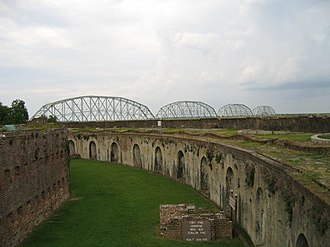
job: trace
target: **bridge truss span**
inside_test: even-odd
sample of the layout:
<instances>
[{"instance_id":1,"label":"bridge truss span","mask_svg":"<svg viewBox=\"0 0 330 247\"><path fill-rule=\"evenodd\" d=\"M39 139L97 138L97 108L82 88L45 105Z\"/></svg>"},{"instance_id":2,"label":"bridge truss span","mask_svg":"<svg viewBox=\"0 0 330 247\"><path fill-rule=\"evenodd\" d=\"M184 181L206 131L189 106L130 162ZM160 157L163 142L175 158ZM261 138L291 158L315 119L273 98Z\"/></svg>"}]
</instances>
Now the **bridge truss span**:
<instances>
[{"instance_id":1,"label":"bridge truss span","mask_svg":"<svg viewBox=\"0 0 330 247\"><path fill-rule=\"evenodd\" d=\"M243 104L229 104L222 107L218 110L218 116L223 117L248 117L253 116L253 113L251 109L245 105Z\"/></svg>"},{"instance_id":2,"label":"bridge truss span","mask_svg":"<svg viewBox=\"0 0 330 247\"><path fill-rule=\"evenodd\" d=\"M262 106L257 106L257 107L253 109L253 112L254 116L262 116L260 117L267 116L272 116L276 115L276 113L274 109L272 107L268 106L260 105Z\"/></svg>"},{"instance_id":3,"label":"bridge truss span","mask_svg":"<svg viewBox=\"0 0 330 247\"><path fill-rule=\"evenodd\" d=\"M164 106L160 109L156 116L158 118L164 119L179 118L197 118L218 117L214 108L202 102L198 101L177 101Z\"/></svg>"},{"instance_id":4,"label":"bridge truss span","mask_svg":"<svg viewBox=\"0 0 330 247\"><path fill-rule=\"evenodd\" d=\"M94 96L82 96L80 97L70 98L50 103L42 106L32 118L36 118L44 116L48 117L55 116L59 122L66 122L103 121L128 120L137 120L154 119L154 116L147 106L141 104L132 100L120 97Z\"/></svg>"}]
</instances>

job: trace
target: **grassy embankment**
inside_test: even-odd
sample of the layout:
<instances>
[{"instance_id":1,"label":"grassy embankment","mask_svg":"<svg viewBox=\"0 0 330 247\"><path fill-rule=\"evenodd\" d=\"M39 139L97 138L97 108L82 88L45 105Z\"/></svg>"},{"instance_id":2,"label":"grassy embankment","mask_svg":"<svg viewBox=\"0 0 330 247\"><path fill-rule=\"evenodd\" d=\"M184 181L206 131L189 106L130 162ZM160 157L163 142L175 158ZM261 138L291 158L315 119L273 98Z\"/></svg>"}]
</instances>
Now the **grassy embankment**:
<instances>
[{"instance_id":1,"label":"grassy embankment","mask_svg":"<svg viewBox=\"0 0 330 247\"><path fill-rule=\"evenodd\" d=\"M192 189L182 184L177 183L166 177L149 173L145 171L128 167L101 162L82 160L72 160L71 165L72 187L73 198L65 204L54 216L39 227L22 246L27 247L41 247L92 246L125 246L129 247L138 246L230 246L244 246L239 240L227 240L204 243L191 243L180 241L167 240L159 237L159 205L169 203L194 203L198 206L214 209L214 205L207 201Z\"/></svg>"}]
</instances>

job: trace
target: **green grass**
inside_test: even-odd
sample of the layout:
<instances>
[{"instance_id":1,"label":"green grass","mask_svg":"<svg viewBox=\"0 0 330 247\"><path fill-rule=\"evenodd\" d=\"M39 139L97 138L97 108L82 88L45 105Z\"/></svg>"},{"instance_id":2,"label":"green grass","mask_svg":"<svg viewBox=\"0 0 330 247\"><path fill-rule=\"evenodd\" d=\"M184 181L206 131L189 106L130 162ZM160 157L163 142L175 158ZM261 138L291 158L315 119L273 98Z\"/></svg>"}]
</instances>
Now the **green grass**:
<instances>
[{"instance_id":1,"label":"green grass","mask_svg":"<svg viewBox=\"0 0 330 247\"><path fill-rule=\"evenodd\" d=\"M214 205L200 196L196 191L182 184L177 183L169 178L149 173L143 170L103 162L83 160L72 160L71 165L71 181L73 198L62 206L53 217L42 224L21 246L26 247L41 247L91 246L95 247L102 246L186 246L244 246L239 240L227 240L203 243L192 243L162 239L158 236L159 222L159 205L169 203L194 203L198 206L215 209Z\"/></svg>"},{"instance_id":2,"label":"green grass","mask_svg":"<svg viewBox=\"0 0 330 247\"><path fill-rule=\"evenodd\" d=\"M308 133L289 133L287 134L279 134L261 135L252 135L256 138L261 139L281 139L298 142L310 142L311 140L311 136L314 134Z\"/></svg>"},{"instance_id":3,"label":"green grass","mask_svg":"<svg viewBox=\"0 0 330 247\"><path fill-rule=\"evenodd\" d=\"M330 135L320 135L317 137L324 139L330 139Z\"/></svg>"}]
</instances>

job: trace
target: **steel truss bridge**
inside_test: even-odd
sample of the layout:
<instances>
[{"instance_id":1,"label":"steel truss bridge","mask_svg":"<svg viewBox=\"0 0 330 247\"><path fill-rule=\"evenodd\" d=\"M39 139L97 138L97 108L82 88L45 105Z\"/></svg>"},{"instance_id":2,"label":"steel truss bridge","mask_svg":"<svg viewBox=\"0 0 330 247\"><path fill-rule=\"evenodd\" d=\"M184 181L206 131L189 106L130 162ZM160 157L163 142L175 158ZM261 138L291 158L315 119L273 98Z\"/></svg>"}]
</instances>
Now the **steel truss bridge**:
<instances>
[{"instance_id":1,"label":"steel truss bridge","mask_svg":"<svg viewBox=\"0 0 330 247\"><path fill-rule=\"evenodd\" d=\"M224 106L219 109L218 114L219 116L228 117L242 117L253 116L253 113L251 109L245 105L243 104L229 104Z\"/></svg>"},{"instance_id":2,"label":"steel truss bridge","mask_svg":"<svg viewBox=\"0 0 330 247\"><path fill-rule=\"evenodd\" d=\"M238 117L261 116L267 116L276 115L274 109L268 106L259 106L253 110L242 104L232 104L226 105L220 108L217 113L214 108L209 105L199 101L179 101L168 104L164 106L160 109L155 117L148 107L135 101L120 97L98 96L81 96L57 101L44 105L35 113L31 119L43 117L54 117L61 122L82 122L97 121L140 120L156 119L201 118L226 117Z\"/></svg>"},{"instance_id":3,"label":"steel truss bridge","mask_svg":"<svg viewBox=\"0 0 330 247\"><path fill-rule=\"evenodd\" d=\"M83 97L78 97L61 100L44 105L38 111L31 119L44 116L48 117L52 116L56 117L58 121L62 122L73 121L101 121L124 120L136 120L153 119L154 116L148 107L137 102L125 98L119 97L93 96L81 96Z\"/></svg>"},{"instance_id":4,"label":"steel truss bridge","mask_svg":"<svg viewBox=\"0 0 330 247\"><path fill-rule=\"evenodd\" d=\"M174 118L199 118L214 117L218 117L214 108L202 102L196 101L178 101L164 106L160 109L156 116L156 117L161 119Z\"/></svg>"}]
</instances>

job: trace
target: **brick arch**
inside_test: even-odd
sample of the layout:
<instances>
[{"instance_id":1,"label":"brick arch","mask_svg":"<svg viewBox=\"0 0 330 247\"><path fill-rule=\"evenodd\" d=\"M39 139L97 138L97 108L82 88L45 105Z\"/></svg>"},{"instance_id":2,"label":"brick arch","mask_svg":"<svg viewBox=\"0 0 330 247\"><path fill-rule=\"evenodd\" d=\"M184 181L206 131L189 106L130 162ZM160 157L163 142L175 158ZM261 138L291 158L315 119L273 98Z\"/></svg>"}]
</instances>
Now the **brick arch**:
<instances>
[{"instance_id":1,"label":"brick arch","mask_svg":"<svg viewBox=\"0 0 330 247\"><path fill-rule=\"evenodd\" d=\"M304 234L303 233L299 234L299 235L297 239L295 247L309 247L308 241L307 240Z\"/></svg>"},{"instance_id":2,"label":"brick arch","mask_svg":"<svg viewBox=\"0 0 330 247\"><path fill-rule=\"evenodd\" d=\"M185 178L185 158L183 153L180 149L178 152L177 159L178 159L177 172L177 179L181 179Z\"/></svg>"},{"instance_id":3,"label":"brick arch","mask_svg":"<svg viewBox=\"0 0 330 247\"><path fill-rule=\"evenodd\" d=\"M133 166L135 167L142 168L142 161L141 157L140 148L138 144L134 144L133 149Z\"/></svg>"},{"instance_id":4,"label":"brick arch","mask_svg":"<svg viewBox=\"0 0 330 247\"><path fill-rule=\"evenodd\" d=\"M232 168L230 167L228 167L226 172L225 185L225 197L223 198L225 203L224 204L224 208L228 211L230 211L229 200L231 192L234 190L234 172Z\"/></svg>"},{"instance_id":5,"label":"brick arch","mask_svg":"<svg viewBox=\"0 0 330 247\"><path fill-rule=\"evenodd\" d=\"M97 152L96 143L93 141L92 140L89 144L89 158L93 160L96 160L97 158Z\"/></svg>"},{"instance_id":6,"label":"brick arch","mask_svg":"<svg viewBox=\"0 0 330 247\"><path fill-rule=\"evenodd\" d=\"M230 167L228 167L226 173L226 190L229 192L234 189L234 172L232 168Z\"/></svg>"},{"instance_id":7,"label":"brick arch","mask_svg":"<svg viewBox=\"0 0 330 247\"><path fill-rule=\"evenodd\" d=\"M118 163L119 159L119 151L118 144L115 142L114 141L111 145L110 156L110 161L113 162Z\"/></svg>"},{"instance_id":8,"label":"brick arch","mask_svg":"<svg viewBox=\"0 0 330 247\"><path fill-rule=\"evenodd\" d=\"M154 171L159 172L161 172L163 167L163 157L162 152L159 146L157 146L155 150L154 168Z\"/></svg>"},{"instance_id":9,"label":"brick arch","mask_svg":"<svg viewBox=\"0 0 330 247\"><path fill-rule=\"evenodd\" d=\"M265 238L265 212L266 214L265 205L265 194L262 188L260 187L258 187L256 192L256 196L255 215L256 219L255 220L255 227L256 241L259 242L263 242Z\"/></svg>"},{"instance_id":10,"label":"brick arch","mask_svg":"<svg viewBox=\"0 0 330 247\"><path fill-rule=\"evenodd\" d=\"M69 154L70 156L76 153L75 148L75 142L73 140L69 140L68 142Z\"/></svg>"},{"instance_id":11,"label":"brick arch","mask_svg":"<svg viewBox=\"0 0 330 247\"><path fill-rule=\"evenodd\" d=\"M201 160L200 167L200 186L201 190L205 190L208 191L209 189L209 173L208 169L207 160L205 156L203 156Z\"/></svg>"}]
</instances>

